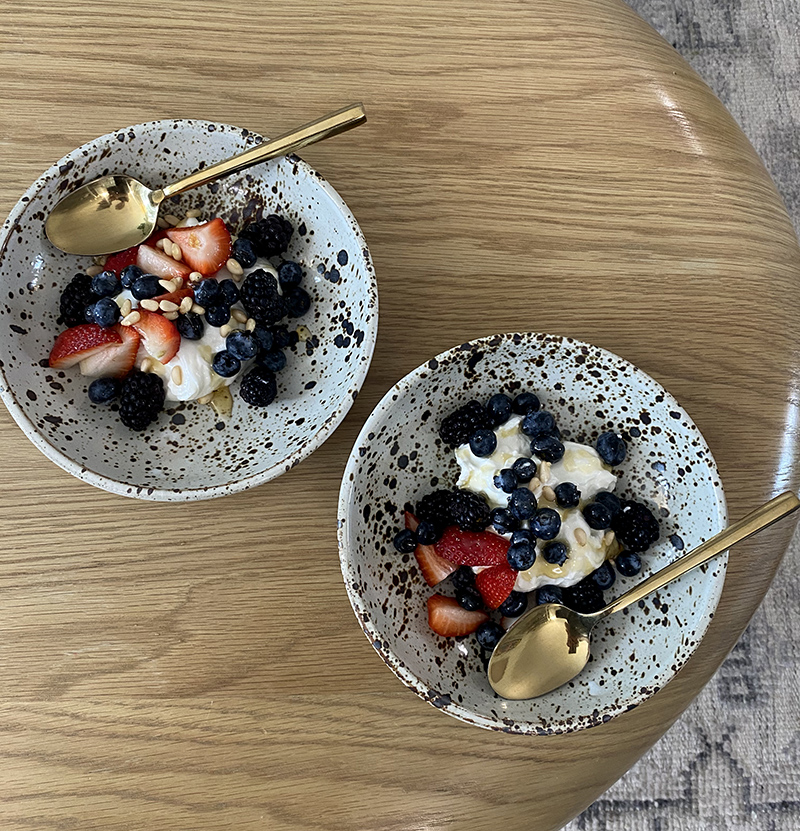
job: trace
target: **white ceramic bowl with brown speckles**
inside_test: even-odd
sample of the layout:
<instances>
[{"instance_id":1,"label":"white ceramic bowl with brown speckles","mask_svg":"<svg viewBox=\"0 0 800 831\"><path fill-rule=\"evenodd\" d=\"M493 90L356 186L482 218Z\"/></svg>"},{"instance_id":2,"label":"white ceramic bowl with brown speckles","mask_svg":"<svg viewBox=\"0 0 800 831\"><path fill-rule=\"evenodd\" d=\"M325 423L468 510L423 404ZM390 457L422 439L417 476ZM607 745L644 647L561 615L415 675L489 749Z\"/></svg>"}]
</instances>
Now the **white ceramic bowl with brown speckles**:
<instances>
[{"instance_id":1,"label":"white ceramic bowl with brown speckles","mask_svg":"<svg viewBox=\"0 0 800 831\"><path fill-rule=\"evenodd\" d=\"M209 406L188 403L173 406L142 434L124 428L113 411L90 404L86 392L88 382L75 368L54 372L46 361L58 332L59 294L74 274L89 267L93 261L59 252L44 236L44 220L58 200L80 184L108 173L127 173L156 188L201 167L241 152L263 138L239 127L196 120L168 120L144 123L97 138L64 157L34 182L5 221L0 238L0 397L27 436L47 457L81 480L121 495L163 501L183 501L218 497L259 485L290 469L323 443L345 416L362 385L371 360L377 331L378 303L376 280L365 238L343 200L322 177L294 155L276 160L181 195L163 206L161 212L181 215L191 208L200 208L206 218L221 216L233 230L262 214L281 213L296 227L286 256L305 265L304 286L311 296L313 306L305 316L289 323L307 327L309 339L287 350L288 365L278 376L278 397L268 408L254 408L237 399L238 379L233 384L234 408L230 418L217 417Z\"/></svg>"},{"instance_id":2,"label":"white ceramic bowl with brown speckles","mask_svg":"<svg viewBox=\"0 0 800 831\"><path fill-rule=\"evenodd\" d=\"M339 547L344 582L359 624L379 655L401 680L426 701L450 715L483 728L530 735L565 733L598 725L634 707L663 687L687 661L707 630L722 589L728 555L686 575L632 608L602 621L594 631L590 663L574 681L540 698L512 702L496 696L486 679L483 654L473 635L459 640L439 637L428 628L426 600L434 592L421 577L413 555L398 554L391 539L403 525L403 508L436 488L454 486L459 475L454 456L437 435L442 418L474 397L485 402L494 392L534 391L554 415L566 439L593 444L598 434L611 429L626 437L628 452L616 493L647 503L660 519L661 540L643 556L643 573L635 578L621 578L605 593L608 600L726 527L724 491L711 452L696 426L674 398L650 377L622 358L588 344L548 334L499 334L455 347L408 374L385 395L361 430L345 470L339 501Z\"/></svg>"}]
</instances>

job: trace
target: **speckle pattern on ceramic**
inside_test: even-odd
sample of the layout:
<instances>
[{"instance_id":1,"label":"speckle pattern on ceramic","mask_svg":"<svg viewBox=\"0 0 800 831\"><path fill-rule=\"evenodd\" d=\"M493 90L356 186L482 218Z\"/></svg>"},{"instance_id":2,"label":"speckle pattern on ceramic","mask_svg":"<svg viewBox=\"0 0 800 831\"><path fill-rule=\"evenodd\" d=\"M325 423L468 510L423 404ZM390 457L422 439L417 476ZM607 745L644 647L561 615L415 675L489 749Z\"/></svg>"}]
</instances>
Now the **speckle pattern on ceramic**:
<instances>
[{"instance_id":1,"label":"speckle pattern on ceramic","mask_svg":"<svg viewBox=\"0 0 800 831\"><path fill-rule=\"evenodd\" d=\"M44 220L55 203L78 185L107 173L128 173L154 188L238 152L264 139L238 127L195 120L169 120L141 124L99 138L74 151L44 173L23 196L3 226L0 247L0 395L14 418L38 448L68 472L94 485L126 496L169 501L212 498L256 486L289 470L322 443L338 425L356 397L369 367L377 331L378 305L376 281L366 242L351 212L329 184L295 155L275 160L168 200L161 212L181 215L190 208L201 208L206 217L222 216L235 232L245 222L276 211L288 217L296 227L287 256L305 264L304 286L312 297L312 309L303 317L289 322L307 326L310 338L287 351L288 367L278 375L278 399L267 408L252 408L237 398L238 380L233 384L234 408L231 418L218 418L208 405L175 404L142 434L125 429L114 413L89 403L86 393L88 382L75 368L61 372L47 368L47 358L59 328L56 322L60 292L74 274L90 266L93 261L58 252L44 237Z\"/></svg>"},{"instance_id":2,"label":"speckle pattern on ceramic","mask_svg":"<svg viewBox=\"0 0 800 831\"><path fill-rule=\"evenodd\" d=\"M494 392L536 391L568 440L592 443L603 430L620 431L629 445L616 493L647 502L660 518L661 539L644 557L643 575L619 579L605 597L609 600L726 526L725 500L716 465L704 439L687 414L657 382L625 360L602 349L567 338L532 333L498 335L463 344L427 362L400 381L379 403L358 437L344 475L339 502L339 540L342 574L356 617L376 651L404 683L443 712L480 727L527 735L565 733L600 724L636 706L664 686L689 658L708 628L723 586L727 554L681 578L634 607L604 620L594 630L590 663L574 681L547 695L527 701L506 701L495 694L486 680L484 659L474 637L457 640L438 637L428 628L426 602L432 592L420 575L413 554L403 555L394 550L391 538L403 524L403 508L434 488L454 486L459 472L451 451L437 436L442 418L474 397L485 402Z\"/></svg>"}]
</instances>

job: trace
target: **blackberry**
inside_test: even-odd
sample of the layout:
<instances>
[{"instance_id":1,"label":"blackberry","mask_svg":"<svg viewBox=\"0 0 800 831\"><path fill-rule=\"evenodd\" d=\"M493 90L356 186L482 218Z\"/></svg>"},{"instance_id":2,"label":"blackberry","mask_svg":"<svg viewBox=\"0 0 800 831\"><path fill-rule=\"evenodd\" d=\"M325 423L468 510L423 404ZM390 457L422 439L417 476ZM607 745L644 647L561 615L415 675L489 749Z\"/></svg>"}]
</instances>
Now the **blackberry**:
<instances>
[{"instance_id":1,"label":"blackberry","mask_svg":"<svg viewBox=\"0 0 800 831\"><path fill-rule=\"evenodd\" d=\"M85 311L87 307L94 304L98 298L92 290L92 277L82 273L77 273L63 290L60 299L60 320L69 327L79 325L85 322Z\"/></svg>"},{"instance_id":2,"label":"blackberry","mask_svg":"<svg viewBox=\"0 0 800 831\"><path fill-rule=\"evenodd\" d=\"M188 312L185 314L180 314L175 323L176 327L180 335L187 340L200 340L204 332L204 324L200 315L192 312Z\"/></svg>"},{"instance_id":3,"label":"blackberry","mask_svg":"<svg viewBox=\"0 0 800 831\"><path fill-rule=\"evenodd\" d=\"M449 512L454 523L458 525L461 530L468 531L483 531L489 523L490 515L490 508L484 497L466 490L458 490L450 495Z\"/></svg>"},{"instance_id":4,"label":"blackberry","mask_svg":"<svg viewBox=\"0 0 800 831\"><path fill-rule=\"evenodd\" d=\"M658 539L660 533L657 519L647 507L634 501L624 500L618 514L613 518L611 526L620 542L625 548L633 552L644 552Z\"/></svg>"},{"instance_id":5,"label":"blackberry","mask_svg":"<svg viewBox=\"0 0 800 831\"><path fill-rule=\"evenodd\" d=\"M432 523L438 527L443 528L452 523L452 518L450 512L450 506L453 495L453 491L441 489L423 496L418 503L416 509L416 516L420 522L426 521Z\"/></svg>"},{"instance_id":6,"label":"blackberry","mask_svg":"<svg viewBox=\"0 0 800 831\"><path fill-rule=\"evenodd\" d=\"M268 325L276 323L286 315L286 308L284 300L278 292L277 279L263 269L257 269L249 274L243 282L240 292L241 301L249 316L255 319L257 323Z\"/></svg>"},{"instance_id":7,"label":"blackberry","mask_svg":"<svg viewBox=\"0 0 800 831\"><path fill-rule=\"evenodd\" d=\"M564 604L575 611L580 612L589 613L597 611L602 608L605 604L603 593L591 576L564 590Z\"/></svg>"},{"instance_id":8,"label":"blackberry","mask_svg":"<svg viewBox=\"0 0 800 831\"><path fill-rule=\"evenodd\" d=\"M165 392L163 382L159 376L134 370L123 380L120 392L119 415L123 424L133 430L142 431L157 418L163 407L165 399Z\"/></svg>"},{"instance_id":9,"label":"blackberry","mask_svg":"<svg viewBox=\"0 0 800 831\"><path fill-rule=\"evenodd\" d=\"M476 400L472 400L448 416L442 422L439 431L439 435L446 444L455 447L465 444L478 429L490 429L492 425L490 417L485 408Z\"/></svg>"},{"instance_id":10,"label":"blackberry","mask_svg":"<svg viewBox=\"0 0 800 831\"><path fill-rule=\"evenodd\" d=\"M274 257L286 251L293 232L293 226L288 220L276 214L271 214L266 217L249 224L243 228L239 236L252 242L257 254L262 257Z\"/></svg>"},{"instance_id":11,"label":"blackberry","mask_svg":"<svg viewBox=\"0 0 800 831\"><path fill-rule=\"evenodd\" d=\"M260 407L270 405L277 395L276 379L273 373L261 367L255 367L241 380L240 391L240 396L248 404Z\"/></svg>"}]
</instances>

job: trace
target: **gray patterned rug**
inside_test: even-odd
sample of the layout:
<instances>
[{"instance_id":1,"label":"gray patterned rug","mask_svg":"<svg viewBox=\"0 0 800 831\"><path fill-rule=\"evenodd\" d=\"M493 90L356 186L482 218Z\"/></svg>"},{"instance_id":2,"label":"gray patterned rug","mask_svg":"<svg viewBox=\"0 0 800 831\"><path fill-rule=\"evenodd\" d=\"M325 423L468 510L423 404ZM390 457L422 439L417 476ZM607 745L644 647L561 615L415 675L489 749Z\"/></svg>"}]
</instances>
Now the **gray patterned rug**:
<instances>
[{"instance_id":1,"label":"gray patterned rug","mask_svg":"<svg viewBox=\"0 0 800 831\"><path fill-rule=\"evenodd\" d=\"M800 627L800 535L796 535L770 592L739 643L702 694L650 753L568 827L567 831L778 831L800 830L800 647L793 645L788 633ZM627 0L630 6L672 43L728 107L763 159L800 231L800 0Z\"/></svg>"}]
</instances>

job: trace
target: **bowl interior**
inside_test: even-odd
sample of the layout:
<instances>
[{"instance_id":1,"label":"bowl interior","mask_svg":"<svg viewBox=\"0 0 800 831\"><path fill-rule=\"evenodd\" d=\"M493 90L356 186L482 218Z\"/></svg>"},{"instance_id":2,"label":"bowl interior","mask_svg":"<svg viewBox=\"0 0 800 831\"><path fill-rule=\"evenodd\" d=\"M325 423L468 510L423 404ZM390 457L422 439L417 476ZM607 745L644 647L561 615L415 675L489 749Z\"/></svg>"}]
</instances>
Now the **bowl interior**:
<instances>
[{"instance_id":1,"label":"bowl interior","mask_svg":"<svg viewBox=\"0 0 800 831\"><path fill-rule=\"evenodd\" d=\"M727 555L669 585L634 608L608 618L594 630L591 662L575 680L548 695L525 701L507 701L494 694L485 676L485 656L473 637L458 641L437 637L427 626L426 600L434 592L420 576L413 556L395 552L391 539L402 525L402 508L432 489L454 485L459 472L452 453L437 436L441 418L473 397L484 401L495 392L535 391L556 418L566 438L591 444L600 432L611 429L622 433L629 445L616 493L647 502L660 518L661 540L643 556L643 575L619 579L606 594L608 600L724 527L726 518L723 490L712 455L699 431L677 402L654 380L623 359L601 349L569 339L539 334L516 334L488 337L450 350L409 374L384 397L365 425L352 452L341 486L339 514L340 557L347 591L359 622L376 650L401 680L425 699L451 715L483 727L519 733L563 733L599 724L633 707L662 687L687 660L706 631L722 589Z\"/></svg>"},{"instance_id":2,"label":"bowl interior","mask_svg":"<svg viewBox=\"0 0 800 831\"><path fill-rule=\"evenodd\" d=\"M182 217L188 208L201 208L205 217L222 216L234 231L259 215L275 212L288 216L296 228L286 257L302 262L306 271L304 286L312 297L312 309L288 325L305 325L308 338L287 352L288 366L278 377L278 399L266 409L251 408L237 399L238 381L234 383L234 410L229 418L216 417L209 406L188 403L176 404L143 434L130 432L111 411L91 405L86 395L87 382L75 368L61 372L47 368L47 357L60 327L56 322L60 292L72 275L90 266L92 260L58 252L44 237L44 219L57 200L81 183L111 172L131 174L153 188L245 149L262 138L241 128L199 121L182 120L145 123L96 139L62 159L34 183L4 225L0 255L0 345L3 399L14 417L35 444L55 462L90 483L126 495L169 500L198 499L233 492L267 480L287 470L321 444L343 418L359 390L371 359L377 327L377 289L367 246L354 218L334 189L296 156L276 160L179 196L161 208Z\"/></svg>"}]
</instances>

